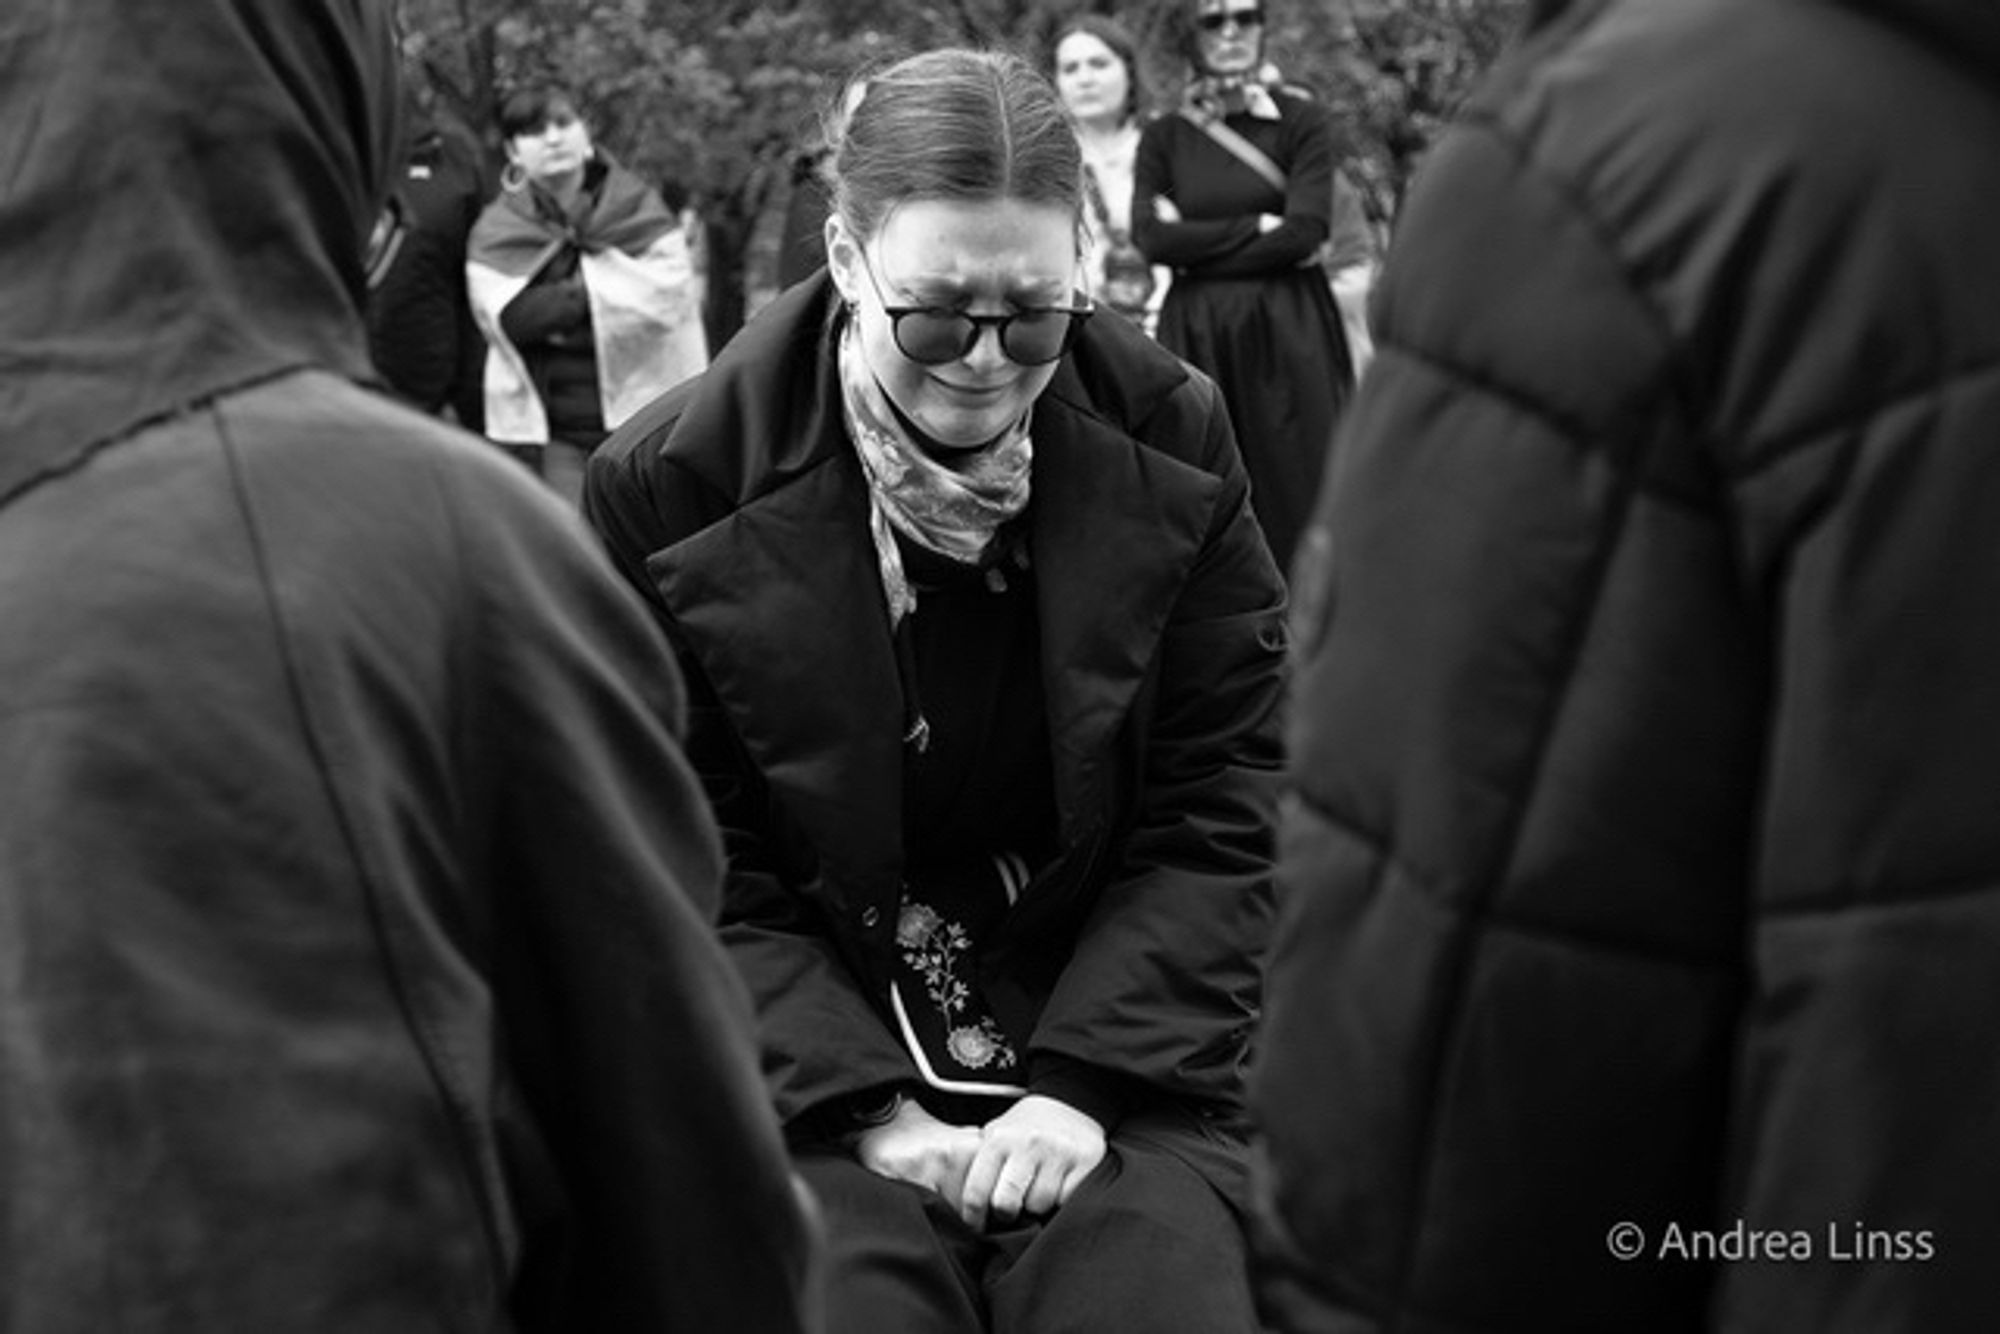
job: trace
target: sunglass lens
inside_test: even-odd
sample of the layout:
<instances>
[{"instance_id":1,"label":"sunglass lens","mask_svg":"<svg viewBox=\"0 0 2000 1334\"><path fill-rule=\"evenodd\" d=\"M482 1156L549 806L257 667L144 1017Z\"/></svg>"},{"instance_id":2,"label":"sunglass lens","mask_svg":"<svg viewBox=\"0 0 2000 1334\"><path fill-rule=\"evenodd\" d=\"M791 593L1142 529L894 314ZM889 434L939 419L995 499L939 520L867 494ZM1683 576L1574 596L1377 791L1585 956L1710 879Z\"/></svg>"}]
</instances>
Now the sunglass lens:
<instances>
[{"instance_id":1,"label":"sunglass lens","mask_svg":"<svg viewBox=\"0 0 2000 1334\"><path fill-rule=\"evenodd\" d=\"M901 315L896 322L894 332L899 348L911 359L923 364L935 365L954 360L969 350L972 335L977 327L961 316L942 312L914 311Z\"/></svg>"},{"instance_id":2,"label":"sunglass lens","mask_svg":"<svg viewBox=\"0 0 2000 1334\"><path fill-rule=\"evenodd\" d=\"M1212 32L1219 31L1227 25L1233 24L1240 30L1260 26L1263 18L1261 10L1257 9L1215 12L1201 16L1198 21L1199 25L1203 30Z\"/></svg>"},{"instance_id":3,"label":"sunglass lens","mask_svg":"<svg viewBox=\"0 0 2000 1334\"><path fill-rule=\"evenodd\" d=\"M1067 312L1026 312L1016 316L1004 327L1003 350L1010 359L1021 365L1041 365L1058 359L1067 348L1075 318Z\"/></svg>"}]
</instances>

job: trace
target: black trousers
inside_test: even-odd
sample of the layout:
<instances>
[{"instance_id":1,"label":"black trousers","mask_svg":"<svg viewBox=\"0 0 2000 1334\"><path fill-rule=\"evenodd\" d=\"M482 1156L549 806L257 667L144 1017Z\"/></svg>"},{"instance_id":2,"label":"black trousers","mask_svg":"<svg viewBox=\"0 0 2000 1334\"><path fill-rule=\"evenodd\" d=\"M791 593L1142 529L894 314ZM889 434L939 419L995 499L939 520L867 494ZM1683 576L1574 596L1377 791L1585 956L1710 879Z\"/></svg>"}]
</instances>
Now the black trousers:
<instances>
[{"instance_id":1,"label":"black trousers","mask_svg":"<svg viewBox=\"0 0 2000 1334\"><path fill-rule=\"evenodd\" d=\"M949 1202L924 1188L879 1177L837 1150L803 1152L795 1163L824 1210L827 1238L828 1334L1253 1334L1257 1327L1241 1214L1223 1192L1240 1184L1241 1141L1216 1134L1188 1117L1175 1124L1142 1117L1115 1130L1105 1159L1066 1203L1045 1219L973 1232Z\"/></svg>"}]
</instances>

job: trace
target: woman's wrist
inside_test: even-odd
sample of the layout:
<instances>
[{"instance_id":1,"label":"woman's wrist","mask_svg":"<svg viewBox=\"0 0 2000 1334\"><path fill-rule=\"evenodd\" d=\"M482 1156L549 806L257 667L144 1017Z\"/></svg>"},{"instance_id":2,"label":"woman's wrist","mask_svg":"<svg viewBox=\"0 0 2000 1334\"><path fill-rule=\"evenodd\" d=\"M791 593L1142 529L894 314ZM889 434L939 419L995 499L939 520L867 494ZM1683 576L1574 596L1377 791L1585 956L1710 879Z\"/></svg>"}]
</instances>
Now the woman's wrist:
<instances>
[{"instance_id":1,"label":"woman's wrist","mask_svg":"<svg viewBox=\"0 0 2000 1334\"><path fill-rule=\"evenodd\" d=\"M858 1095L847 1108L850 1131L858 1133L885 1125L893 1121L907 1100L907 1095L900 1089L892 1089L884 1093Z\"/></svg>"},{"instance_id":2,"label":"woman's wrist","mask_svg":"<svg viewBox=\"0 0 2000 1334\"><path fill-rule=\"evenodd\" d=\"M840 1111L838 1137L842 1144L853 1150L869 1133L894 1123L914 1102L902 1087L890 1086L853 1094L842 1103Z\"/></svg>"}]
</instances>

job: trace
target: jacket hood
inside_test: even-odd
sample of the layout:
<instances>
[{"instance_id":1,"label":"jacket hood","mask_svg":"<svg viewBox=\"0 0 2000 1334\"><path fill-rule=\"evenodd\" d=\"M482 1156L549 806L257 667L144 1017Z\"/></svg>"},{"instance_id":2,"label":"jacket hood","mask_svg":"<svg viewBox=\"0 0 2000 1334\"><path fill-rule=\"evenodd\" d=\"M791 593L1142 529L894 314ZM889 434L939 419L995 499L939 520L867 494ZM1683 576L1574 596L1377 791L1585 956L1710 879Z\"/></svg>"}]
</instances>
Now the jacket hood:
<instances>
[{"instance_id":1,"label":"jacket hood","mask_svg":"<svg viewBox=\"0 0 2000 1334\"><path fill-rule=\"evenodd\" d=\"M395 168L398 110L391 0L6 0L0 19L0 306L0 501L148 420L173 413L231 388L309 364L361 379L369 375L361 310L364 239Z\"/></svg>"}]
</instances>

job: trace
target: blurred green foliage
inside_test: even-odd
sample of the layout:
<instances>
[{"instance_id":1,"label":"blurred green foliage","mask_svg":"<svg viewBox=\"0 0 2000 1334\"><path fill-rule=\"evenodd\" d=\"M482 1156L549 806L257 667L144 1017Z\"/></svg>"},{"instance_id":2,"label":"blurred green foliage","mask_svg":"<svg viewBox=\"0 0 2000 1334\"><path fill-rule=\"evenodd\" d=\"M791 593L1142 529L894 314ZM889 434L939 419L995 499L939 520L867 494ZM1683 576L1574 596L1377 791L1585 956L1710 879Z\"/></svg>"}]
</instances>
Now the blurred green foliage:
<instances>
[{"instance_id":1,"label":"blurred green foliage","mask_svg":"<svg viewBox=\"0 0 2000 1334\"><path fill-rule=\"evenodd\" d=\"M1138 37L1156 109L1172 106L1187 71L1179 53L1189 0L1129 0L1122 4L1049 0L435 0L402 0L407 53L448 107L493 148L493 114L500 92L513 83L547 76L577 91L601 143L644 177L684 193L702 216L710 269L710 333L719 340L740 324L748 303L747 273L752 232L783 201L795 155L817 135L818 115L850 72L912 51L945 44L1007 45L1045 65L1048 40L1066 16L1085 9L1117 15ZM1505 39L1527 0L1267 0L1267 51L1287 79L1307 86L1334 107L1347 133L1349 169L1364 188L1371 214L1386 228L1424 151Z\"/></svg>"}]
</instances>

